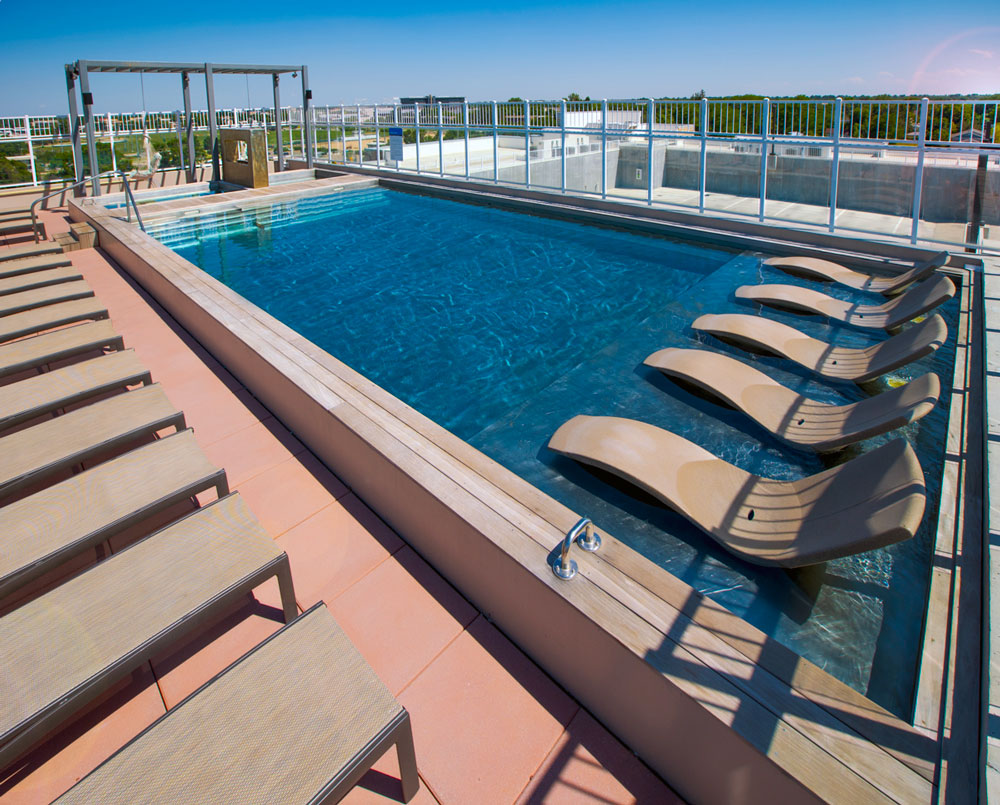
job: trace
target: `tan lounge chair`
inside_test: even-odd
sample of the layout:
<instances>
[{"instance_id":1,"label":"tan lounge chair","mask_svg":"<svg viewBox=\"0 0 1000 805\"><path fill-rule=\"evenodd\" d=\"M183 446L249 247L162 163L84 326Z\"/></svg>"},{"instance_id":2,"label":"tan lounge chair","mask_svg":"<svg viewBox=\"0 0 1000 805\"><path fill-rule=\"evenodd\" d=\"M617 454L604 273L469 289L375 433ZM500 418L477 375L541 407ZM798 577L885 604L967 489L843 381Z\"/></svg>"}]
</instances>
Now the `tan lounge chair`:
<instances>
[{"instance_id":1,"label":"tan lounge chair","mask_svg":"<svg viewBox=\"0 0 1000 805\"><path fill-rule=\"evenodd\" d=\"M853 270L832 261L805 256L775 257L763 261L765 265L777 268L797 276L801 276L821 281L828 281L865 291L877 292L886 295L894 294L908 285L929 278L938 267L945 265L949 258L949 253L943 250L927 260L916 262L911 269L901 274L890 276L877 276Z\"/></svg>"},{"instance_id":2,"label":"tan lounge chair","mask_svg":"<svg viewBox=\"0 0 1000 805\"><path fill-rule=\"evenodd\" d=\"M0 248L0 263L13 260L18 260L27 257L50 254L62 254L63 250L61 246L54 242L44 242L42 243L24 244L6 248Z\"/></svg>"},{"instance_id":3,"label":"tan lounge chair","mask_svg":"<svg viewBox=\"0 0 1000 805\"><path fill-rule=\"evenodd\" d=\"M53 362L106 349L111 351L122 350L124 346L123 338L115 332L110 321L106 319L65 328L0 345L0 378L31 369L37 369Z\"/></svg>"},{"instance_id":4,"label":"tan lounge chair","mask_svg":"<svg viewBox=\"0 0 1000 805\"><path fill-rule=\"evenodd\" d=\"M152 384L78 409L25 429L0 438L0 500L52 474L170 427L180 430L185 427L183 414L174 408L158 384Z\"/></svg>"},{"instance_id":5,"label":"tan lounge chair","mask_svg":"<svg viewBox=\"0 0 1000 805\"><path fill-rule=\"evenodd\" d=\"M24 218L15 218L4 221L0 221L0 235L6 235L19 234L28 232L37 233L38 237L43 240L47 238L44 223L40 221L35 222L29 217Z\"/></svg>"},{"instance_id":6,"label":"tan lounge chair","mask_svg":"<svg viewBox=\"0 0 1000 805\"><path fill-rule=\"evenodd\" d=\"M140 384L147 385L152 382L150 372L139 360L133 350L124 350L71 365L0 387L0 430L9 428L39 416L108 392Z\"/></svg>"},{"instance_id":7,"label":"tan lounge chair","mask_svg":"<svg viewBox=\"0 0 1000 805\"><path fill-rule=\"evenodd\" d=\"M93 291L86 282L81 280L68 282L57 285L34 289L0 296L0 318L21 312L63 302L76 300L94 296Z\"/></svg>"},{"instance_id":8,"label":"tan lounge chair","mask_svg":"<svg viewBox=\"0 0 1000 805\"><path fill-rule=\"evenodd\" d=\"M871 347L863 348L837 347L811 337L788 325L758 316L743 314L704 314L692 323L692 329L710 333L720 338L784 357L825 378L863 383L934 352L947 340L947 327L942 317L936 314Z\"/></svg>"},{"instance_id":9,"label":"tan lounge chair","mask_svg":"<svg viewBox=\"0 0 1000 805\"><path fill-rule=\"evenodd\" d=\"M16 276L54 268L64 267L73 265L62 253L52 254L47 253L32 257L28 257L0 262L0 279L6 279Z\"/></svg>"},{"instance_id":10,"label":"tan lounge chair","mask_svg":"<svg viewBox=\"0 0 1000 805\"><path fill-rule=\"evenodd\" d=\"M0 342L4 342L85 320L100 320L109 318L108 310L93 295L81 299L49 305L15 314L0 317Z\"/></svg>"},{"instance_id":11,"label":"tan lounge chair","mask_svg":"<svg viewBox=\"0 0 1000 805\"><path fill-rule=\"evenodd\" d=\"M266 580L277 576L286 623L297 615L288 559L235 493L201 509L129 547L0 618L0 643L4 648L4 674L0 674L0 768L4 768L64 720L204 622L223 613Z\"/></svg>"},{"instance_id":12,"label":"tan lounge chair","mask_svg":"<svg viewBox=\"0 0 1000 805\"><path fill-rule=\"evenodd\" d=\"M734 294L737 298L803 313L822 315L834 321L861 328L893 329L947 301L955 294L956 288L949 278L939 274L932 279L911 288L902 294L878 306L865 306L834 298L814 290L793 285L771 284L739 287Z\"/></svg>"},{"instance_id":13,"label":"tan lounge chair","mask_svg":"<svg viewBox=\"0 0 1000 805\"><path fill-rule=\"evenodd\" d=\"M197 445L192 431L188 429L156 441L92 468L34 494L0 508L0 597L8 595L66 561L151 516L213 487L221 499L229 493L225 472L211 464Z\"/></svg>"},{"instance_id":14,"label":"tan lounge chair","mask_svg":"<svg viewBox=\"0 0 1000 805\"><path fill-rule=\"evenodd\" d=\"M639 486L677 511L735 555L755 564L794 567L809 565L878 548L911 538L922 520L926 495L922 470L914 452L905 440L899 439L828 470L797 481L779 481L749 474L680 436L647 423L614 417L577 416L562 425L550 440L549 447L559 453L612 472Z\"/></svg>"},{"instance_id":15,"label":"tan lounge chair","mask_svg":"<svg viewBox=\"0 0 1000 805\"><path fill-rule=\"evenodd\" d=\"M254 649L164 715L58 799L58 803L139 802L149 803L222 802L321 803L340 801L394 742L399 760L403 802L408 802L420 788L409 716L360 655L321 602Z\"/></svg>"},{"instance_id":16,"label":"tan lounge chair","mask_svg":"<svg viewBox=\"0 0 1000 805\"><path fill-rule=\"evenodd\" d=\"M4 278L0 278L0 296L8 295L73 281L82 280L82 274L76 269L70 266L45 269Z\"/></svg>"},{"instance_id":17,"label":"tan lounge chair","mask_svg":"<svg viewBox=\"0 0 1000 805\"><path fill-rule=\"evenodd\" d=\"M747 415L775 436L797 447L820 452L831 451L902 426L923 417L935 407L940 393L939 379L934 373L928 373L902 386L852 404L834 405L812 400L791 390L755 368L725 355L701 349L667 348L646 357L645 365L658 369L669 376L681 379L711 393Z\"/></svg>"}]
</instances>

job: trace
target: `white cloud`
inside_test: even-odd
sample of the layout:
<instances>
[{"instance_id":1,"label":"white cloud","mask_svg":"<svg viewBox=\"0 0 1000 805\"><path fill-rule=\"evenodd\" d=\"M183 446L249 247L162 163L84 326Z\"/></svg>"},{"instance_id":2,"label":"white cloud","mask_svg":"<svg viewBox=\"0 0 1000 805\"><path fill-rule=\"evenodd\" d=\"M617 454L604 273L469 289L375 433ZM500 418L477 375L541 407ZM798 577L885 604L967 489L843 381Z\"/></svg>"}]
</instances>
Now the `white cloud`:
<instances>
[{"instance_id":1,"label":"white cloud","mask_svg":"<svg viewBox=\"0 0 1000 805\"><path fill-rule=\"evenodd\" d=\"M847 83L856 84L860 84L865 83L864 79L859 76L853 76L846 79Z\"/></svg>"},{"instance_id":2,"label":"white cloud","mask_svg":"<svg viewBox=\"0 0 1000 805\"><path fill-rule=\"evenodd\" d=\"M973 48L969 50L973 54L989 59L993 58L993 52L986 50Z\"/></svg>"}]
</instances>

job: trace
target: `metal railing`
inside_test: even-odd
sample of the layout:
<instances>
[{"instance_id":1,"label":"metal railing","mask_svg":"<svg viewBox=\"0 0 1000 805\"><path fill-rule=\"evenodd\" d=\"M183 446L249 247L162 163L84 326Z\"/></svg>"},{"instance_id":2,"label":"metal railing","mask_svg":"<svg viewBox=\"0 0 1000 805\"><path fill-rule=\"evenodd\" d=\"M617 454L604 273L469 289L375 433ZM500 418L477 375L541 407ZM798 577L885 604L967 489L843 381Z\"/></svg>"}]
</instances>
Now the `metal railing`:
<instances>
[{"instance_id":1,"label":"metal railing","mask_svg":"<svg viewBox=\"0 0 1000 805\"><path fill-rule=\"evenodd\" d=\"M595 533L592 521L588 518L581 518L566 534L559 548L559 553L552 561L550 566L554 574L562 580L572 579L578 572L577 563L569 557L571 547L575 542L583 551L594 552L600 548L602 543L599 535Z\"/></svg>"}]
</instances>

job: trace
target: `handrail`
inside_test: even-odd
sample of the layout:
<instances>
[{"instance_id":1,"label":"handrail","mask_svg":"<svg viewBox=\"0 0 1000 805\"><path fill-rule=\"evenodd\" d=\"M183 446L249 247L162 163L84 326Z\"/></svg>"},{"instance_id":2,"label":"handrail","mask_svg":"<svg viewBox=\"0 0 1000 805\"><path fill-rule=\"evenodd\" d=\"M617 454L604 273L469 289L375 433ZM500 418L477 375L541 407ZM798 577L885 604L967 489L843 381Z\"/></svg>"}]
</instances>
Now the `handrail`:
<instances>
[{"instance_id":1,"label":"handrail","mask_svg":"<svg viewBox=\"0 0 1000 805\"><path fill-rule=\"evenodd\" d=\"M126 174L123 169L119 171L121 176L126 197L126 205L127 220L131 223L131 215L129 211L129 203L131 202L132 207L135 211L137 222L141 230L144 232L146 231L143 223Z\"/></svg>"},{"instance_id":2,"label":"handrail","mask_svg":"<svg viewBox=\"0 0 1000 805\"><path fill-rule=\"evenodd\" d=\"M580 548L588 552L595 552L601 545L601 538L594 532L592 520L585 517L579 520L567 533L561 545L559 556L552 561L551 568L557 577L564 580L572 579L577 573L578 568L576 562L569 558L569 551L575 541Z\"/></svg>"},{"instance_id":3,"label":"handrail","mask_svg":"<svg viewBox=\"0 0 1000 805\"><path fill-rule=\"evenodd\" d=\"M64 194L68 191L91 182L96 181L103 177L113 175L117 172L112 170L90 177L85 178L70 185L65 185L59 190L49 194L39 197L32 202L29 208L32 221L32 226L35 242L39 243L39 238L35 206L43 201L56 196Z\"/></svg>"}]
</instances>

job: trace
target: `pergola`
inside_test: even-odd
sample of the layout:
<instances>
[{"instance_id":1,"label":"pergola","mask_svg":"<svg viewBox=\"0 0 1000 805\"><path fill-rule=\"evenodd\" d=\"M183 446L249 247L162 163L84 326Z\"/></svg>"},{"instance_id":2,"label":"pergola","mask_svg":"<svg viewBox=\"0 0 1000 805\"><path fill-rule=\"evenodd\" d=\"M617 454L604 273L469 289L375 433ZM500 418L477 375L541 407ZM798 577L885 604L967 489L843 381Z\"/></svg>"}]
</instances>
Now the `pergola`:
<instances>
[{"instance_id":1,"label":"pergola","mask_svg":"<svg viewBox=\"0 0 1000 805\"><path fill-rule=\"evenodd\" d=\"M286 73L301 73L304 143L308 168L313 166L312 140L313 136L309 123L309 109L312 93L308 86L307 66L145 62L99 61L79 60L65 66L70 118L72 122L72 141L76 167L76 182L83 182L84 175L78 105L75 89L78 78L87 136L88 157L94 194L100 195L99 183L96 178L98 165L94 119L92 111L93 95L90 89L90 73L180 73L186 124L186 140L188 155L188 182L195 180L195 148L190 93L190 74L205 74L209 131L213 160L213 179L218 179L217 136L213 74L270 74L272 78L275 118L279 143L281 139L279 76ZM278 147L279 171L284 169L283 149Z\"/></svg>"}]
</instances>

